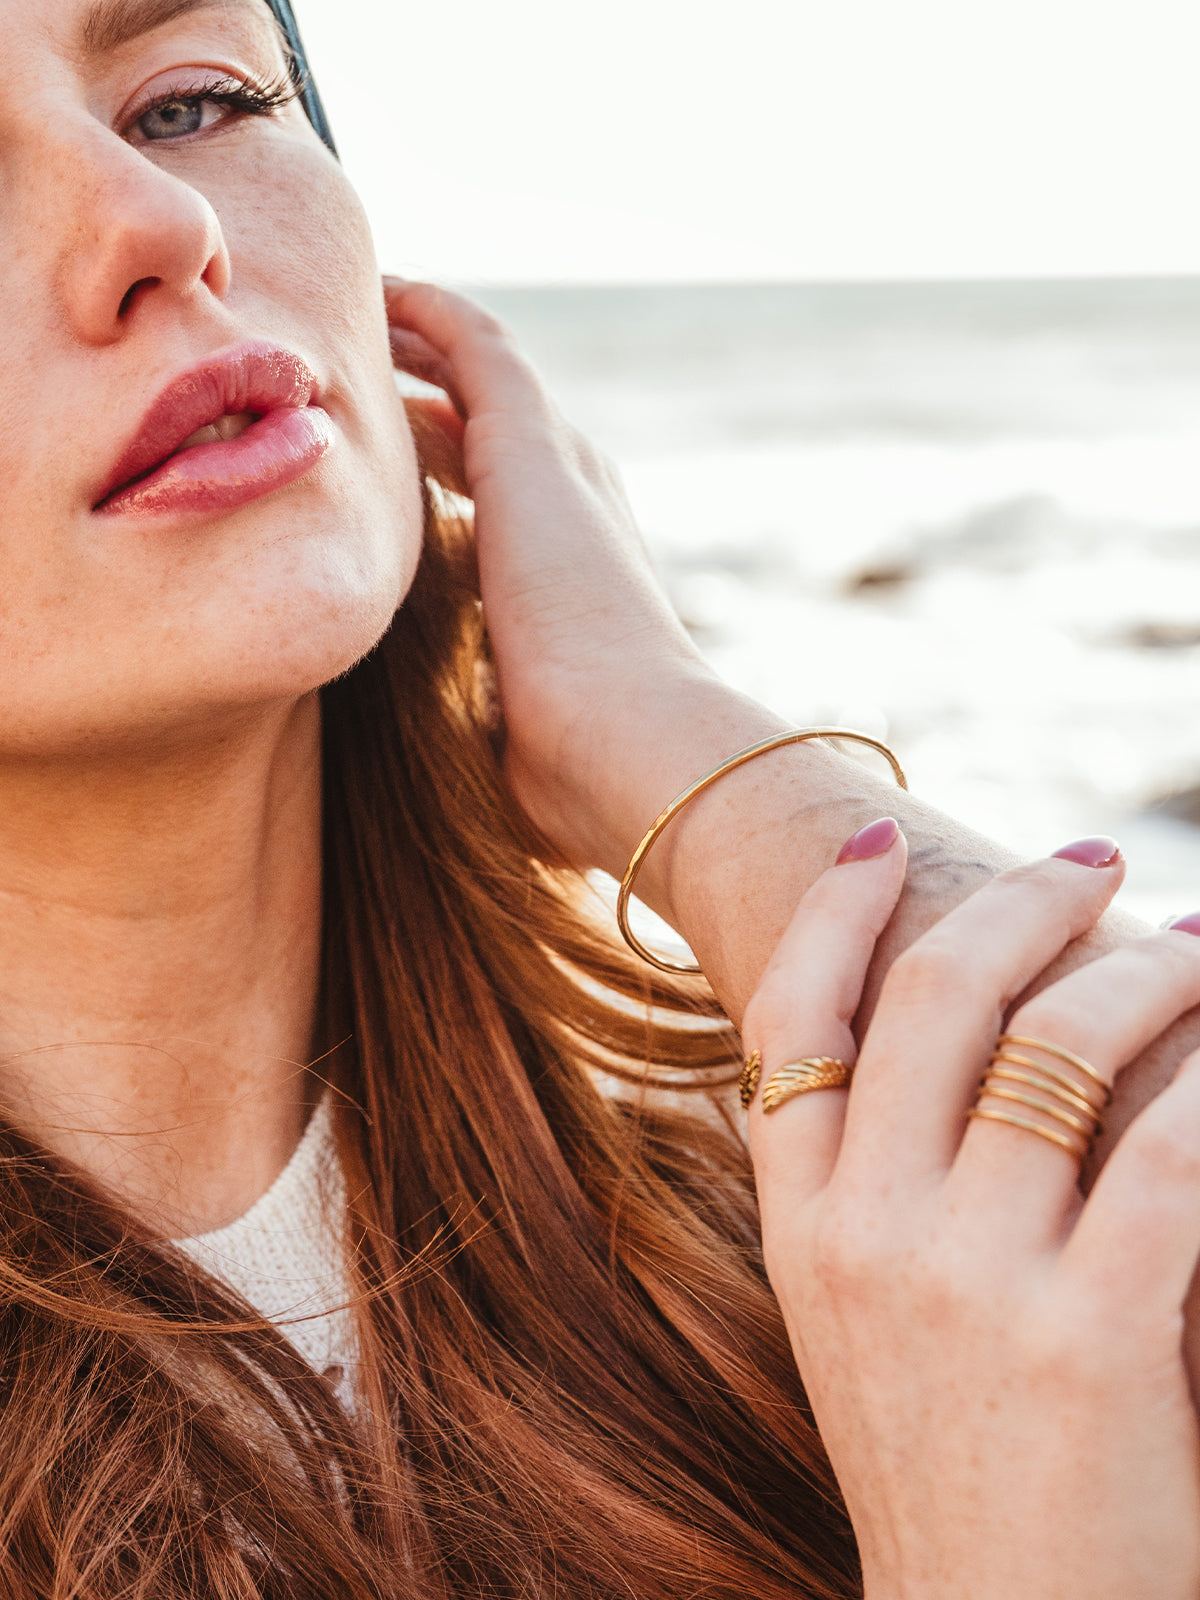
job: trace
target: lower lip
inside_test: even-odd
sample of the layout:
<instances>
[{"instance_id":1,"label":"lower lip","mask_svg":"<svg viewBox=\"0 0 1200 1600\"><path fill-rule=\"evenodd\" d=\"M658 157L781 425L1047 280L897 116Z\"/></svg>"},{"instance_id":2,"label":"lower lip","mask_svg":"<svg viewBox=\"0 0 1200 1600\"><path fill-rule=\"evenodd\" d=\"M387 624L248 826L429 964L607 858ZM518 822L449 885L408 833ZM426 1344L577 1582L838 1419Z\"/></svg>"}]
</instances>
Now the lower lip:
<instances>
[{"instance_id":1,"label":"lower lip","mask_svg":"<svg viewBox=\"0 0 1200 1600\"><path fill-rule=\"evenodd\" d=\"M100 514L152 518L202 517L233 510L294 482L311 470L333 444L333 424L327 413L317 406L301 408L282 407L266 413L235 439L194 446L167 459L159 469L107 498L97 509Z\"/></svg>"}]
</instances>

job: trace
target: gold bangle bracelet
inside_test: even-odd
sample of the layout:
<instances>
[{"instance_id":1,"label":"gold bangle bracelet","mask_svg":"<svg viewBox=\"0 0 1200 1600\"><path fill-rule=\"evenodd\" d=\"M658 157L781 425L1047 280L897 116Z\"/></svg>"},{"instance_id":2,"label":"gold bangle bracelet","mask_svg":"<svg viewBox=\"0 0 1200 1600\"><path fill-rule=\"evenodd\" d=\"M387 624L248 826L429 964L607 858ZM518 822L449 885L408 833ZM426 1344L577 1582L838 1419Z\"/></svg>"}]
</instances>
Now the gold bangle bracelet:
<instances>
[{"instance_id":1,"label":"gold bangle bracelet","mask_svg":"<svg viewBox=\"0 0 1200 1600\"><path fill-rule=\"evenodd\" d=\"M844 739L870 746L887 760L899 786L907 791L907 779L897 757L885 743L866 734L842 728L809 728L792 730L768 737L730 757L679 794L655 819L634 852L621 882L617 902L617 923L624 941L645 962L661 971L674 974L698 974L702 970L698 965L673 962L650 951L631 930L628 918L628 908L634 884L647 855L664 830L688 804L717 780L760 755L793 744L821 739Z\"/></svg>"}]
</instances>

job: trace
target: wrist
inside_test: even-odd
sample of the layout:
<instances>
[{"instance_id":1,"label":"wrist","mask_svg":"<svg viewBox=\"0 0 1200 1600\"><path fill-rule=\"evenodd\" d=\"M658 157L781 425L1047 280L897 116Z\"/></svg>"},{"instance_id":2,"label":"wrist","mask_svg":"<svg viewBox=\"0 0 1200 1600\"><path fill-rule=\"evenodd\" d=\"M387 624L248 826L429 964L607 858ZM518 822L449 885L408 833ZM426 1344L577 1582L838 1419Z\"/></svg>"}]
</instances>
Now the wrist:
<instances>
[{"instance_id":1,"label":"wrist","mask_svg":"<svg viewBox=\"0 0 1200 1600\"><path fill-rule=\"evenodd\" d=\"M639 842L660 812L695 780L739 750L788 726L780 718L714 677L707 669L683 665L668 673L658 673L649 692L643 680L632 686L628 695L611 698L616 710L579 727L571 760L562 760L558 771L569 775L570 801L560 780L560 807L570 814L574 847L570 856L582 866L599 868L619 879ZM637 894L665 915L670 915L669 870L678 838L691 826L690 804L655 843L639 878Z\"/></svg>"}]
</instances>

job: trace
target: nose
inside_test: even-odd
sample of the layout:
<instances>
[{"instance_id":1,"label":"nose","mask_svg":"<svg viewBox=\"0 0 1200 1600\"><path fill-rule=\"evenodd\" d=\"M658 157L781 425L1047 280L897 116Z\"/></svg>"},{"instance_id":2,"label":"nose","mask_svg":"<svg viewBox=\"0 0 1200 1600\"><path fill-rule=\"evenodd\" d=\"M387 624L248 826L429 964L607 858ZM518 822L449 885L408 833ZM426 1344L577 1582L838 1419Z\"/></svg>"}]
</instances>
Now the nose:
<instances>
[{"instance_id":1,"label":"nose","mask_svg":"<svg viewBox=\"0 0 1200 1600\"><path fill-rule=\"evenodd\" d=\"M125 334L144 306L186 303L207 295L221 300L228 291L231 275L229 255L217 214L201 192L160 167L108 131L97 128L85 152L77 140L65 154L71 193L58 189L55 202L64 221L60 282L63 307L71 331L82 342L94 345L113 344Z\"/></svg>"}]
</instances>

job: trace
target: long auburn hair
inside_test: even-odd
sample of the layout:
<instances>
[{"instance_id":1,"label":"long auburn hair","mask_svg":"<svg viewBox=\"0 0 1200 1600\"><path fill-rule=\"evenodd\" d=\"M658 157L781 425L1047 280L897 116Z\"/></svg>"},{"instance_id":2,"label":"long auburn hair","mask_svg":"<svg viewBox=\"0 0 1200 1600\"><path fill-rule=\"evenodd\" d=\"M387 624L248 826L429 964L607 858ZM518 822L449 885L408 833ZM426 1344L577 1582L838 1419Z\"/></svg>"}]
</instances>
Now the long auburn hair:
<instances>
[{"instance_id":1,"label":"long auburn hair","mask_svg":"<svg viewBox=\"0 0 1200 1600\"><path fill-rule=\"evenodd\" d=\"M503 785L486 681L486 642L455 461L426 434L426 547L413 589L376 651L323 692L326 912L323 1009L338 1139L349 1188L348 1252L361 1355L357 1416L350 1418L277 1330L140 1225L89 1179L0 1122L0 1593L8 1600L680 1600L844 1600L861 1592L854 1541L763 1271L751 1168L725 1106L733 1041L702 985L648 974L587 909L581 879L555 860Z\"/></svg>"}]
</instances>

